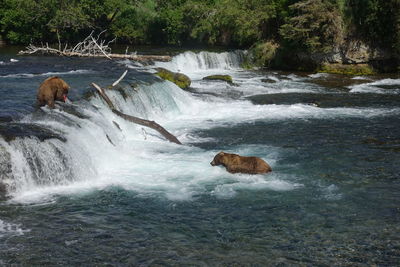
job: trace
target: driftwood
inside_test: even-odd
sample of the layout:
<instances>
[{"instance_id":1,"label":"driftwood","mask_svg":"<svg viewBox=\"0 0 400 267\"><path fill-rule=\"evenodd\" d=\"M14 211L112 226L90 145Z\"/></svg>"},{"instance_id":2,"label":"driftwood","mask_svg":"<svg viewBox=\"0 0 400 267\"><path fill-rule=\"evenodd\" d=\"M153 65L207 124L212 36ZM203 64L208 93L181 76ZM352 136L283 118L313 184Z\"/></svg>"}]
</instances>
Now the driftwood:
<instances>
[{"instance_id":1,"label":"driftwood","mask_svg":"<svg viewBox=\"0 0 400 267\"><path fill-rule=\"evenodd\" d=\"M106 31L102 31L96 38L93 36L93 32L82 41L76 44L74 47L68 48L67 43L64 48L65 49L61 49L61 42L59 42L58 49L50 47L46 42L46 45L36 46L32 44L28 45L25 50L20 51L18 54L20 55L47 54L70 57L96 57L112 59L113 58L126 59L130 59L136 61L146 62L151 61L171 61L171 56L149 55L125 54L115 54L111 53L111 49L109 45L116 40L114 39L106 43L106 41L100 39L101 34Z\"/></svg>"},{"instance_id":2,"label":"driftwood","mask_svg":"<svg viewBox=\"0 0 400 267\"><path fill-rule=\"evenodd\" d=\"M106 94L102 88L96 84L92 82L92 86L96 88L99 94L105 101L113 113L126 120L137 124L151 128L157 131L162 135L168 140L171 142L178 144L182 144L177 138L160 125L154 121L151 121L125 114L117 110L111 100ZM118 80L115 82L119 82L126 74L125 72L122 77Z\"/></svg>"},{"instance_id":3,"label":"driftwood","mask_svg":"<svg viewBox=\"0 0 400 267\"><path fill-rule=\"evenodd\" d=\"M126 75L128 71L127 69L121 76L121 77L112 84L112 87L115 87Z\"/></svg>"},{"instance_id":4,"label":"driftwood","mask_svg":"<svg viewBox=\"0 0 400 267\"><path fill-rule=\"evenodd\" d=\"M150 121L142 119L129 115L127 115L117 110L113 109L112 112L125 119L126 120L130 121L137 124L151 128L157 131L161 134L171 142L178 144L182 144L177 138L160 125L154 121Z\"/></svg>"}]
</instances>

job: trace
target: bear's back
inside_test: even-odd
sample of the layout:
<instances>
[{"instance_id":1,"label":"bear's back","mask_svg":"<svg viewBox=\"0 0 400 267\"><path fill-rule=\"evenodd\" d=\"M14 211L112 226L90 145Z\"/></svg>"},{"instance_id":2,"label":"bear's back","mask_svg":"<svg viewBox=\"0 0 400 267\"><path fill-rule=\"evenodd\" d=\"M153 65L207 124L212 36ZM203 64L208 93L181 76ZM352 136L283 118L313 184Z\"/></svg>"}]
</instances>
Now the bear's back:
<instances>
[{"instance_id":1,"label":"bear's back","mask_svg":"<svg viewBox=\"0 0 400 267\"><path fill-rule=\"evenodd\" d=\"M252 156L250 157L241 156L237 155L238 159L239 157L241 167L248 170L250 174L251 173L264 173L272 171L271 167L262 159L261 158Z\"/></svg>"},{"instance_id":2,"label":"bear's back","mask_svg":"<svg viewBox=\"0 0 400 267\"><path fill-rule=\"evenodd\" d=\"M60 89L68 87L68 86L63 80L58 77L54 76L55 77L50 77L43 81L43 82L40 87L44 87L54 89L52 90L59 89Z\"/></svg>"}]
</instances>

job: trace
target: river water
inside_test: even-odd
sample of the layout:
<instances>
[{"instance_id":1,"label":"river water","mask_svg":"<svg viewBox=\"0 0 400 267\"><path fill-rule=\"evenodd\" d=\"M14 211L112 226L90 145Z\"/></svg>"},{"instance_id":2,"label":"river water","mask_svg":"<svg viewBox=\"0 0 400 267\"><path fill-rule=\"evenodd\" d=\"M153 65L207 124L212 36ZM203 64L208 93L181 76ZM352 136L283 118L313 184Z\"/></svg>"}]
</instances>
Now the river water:
<instances>
[{"instance_id":1,"label":"river water","mask_svg":"<svg viewBox=\"0 0 400 267\"><path fill-rule=\"evenodd\" d=\"M126 60L87 59L51 57L17 57L12 53L0 53L0 181L7 189L0 201L0 265L35 265L202 266L396 266L400 260L400 77L394 76L349 77L325 74L248 71L239 67L245 51L234 51L221 53L188 51L176 55L171 62L143 65ZM176 136L184 145L171 144L155 131L125 121L113 114L91 88L92 81L106 88L127 69L129 73L117 88L106 91L121 112L156 121ZM265 175L228 174L223 167L211 167L210 162L219 151L262 157L272 166L273 172ZM57 109L35 109L36 90L43 79L56 74L69 83L71 104L59 104ZM188 92L153 75L156 66L187 74L193 81ZM201 78L213 74L230 74L233 78L233 86L221 81L206 81Z\"/></svg>"}]
</instances>

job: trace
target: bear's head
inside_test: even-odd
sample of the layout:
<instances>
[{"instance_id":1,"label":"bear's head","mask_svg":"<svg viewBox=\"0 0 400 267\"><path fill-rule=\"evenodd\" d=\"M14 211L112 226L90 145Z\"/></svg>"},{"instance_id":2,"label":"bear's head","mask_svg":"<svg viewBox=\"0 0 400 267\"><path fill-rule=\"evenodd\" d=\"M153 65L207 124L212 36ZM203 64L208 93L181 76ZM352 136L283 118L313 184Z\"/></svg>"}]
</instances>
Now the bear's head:
<instances>
[{"instance_id":1,"label":"bear's head","mask_svg":"<svg viewBox=\"0 0 400 267\"><path fill-rule=\"evenodd\" d=\"M56 100L64 102L68 99L67 98L68 92L70 88L68 84L63 80L57 77L54 78L58 79L61 84L62 85L58 88L57 89L56 97L55 101Z\"/></svg>"},{"instance_id":2,"label":"bear's head","mask_svg":"<svg viewBox=\"0 0 400 267\"><path fill-rule=\"evenodd\" d=\"M215 166L223 164L223 158L225 154L224 152L221 152L219 153L215 156L213 160L210 164L213 166Z\"/></svg>"}]
</instances>

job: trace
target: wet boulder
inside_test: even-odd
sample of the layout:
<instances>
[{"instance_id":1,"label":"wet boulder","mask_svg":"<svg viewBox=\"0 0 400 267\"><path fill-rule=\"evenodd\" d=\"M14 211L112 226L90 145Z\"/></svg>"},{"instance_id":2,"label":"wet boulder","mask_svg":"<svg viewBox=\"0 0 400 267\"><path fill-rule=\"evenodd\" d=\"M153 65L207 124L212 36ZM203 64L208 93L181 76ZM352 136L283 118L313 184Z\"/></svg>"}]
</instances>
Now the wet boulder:
<instances>
[{"instance_id":1,"label":"wet boulder","mask_svg":"<svg viewBox=\"0 0 400 267\"><path fill-rule=\"evenodd\" d=\"M233 80L231 76L229 75L209 75L211 76L207 76L202 79L205 80L215 80L224 81L231 85L233 85Z\"/></svg>"},{"instance_id":2,"label":"wet boulder","mask_svg":"<svg viewBox=\"0 0 400 267\"><path fill-rule=\"evenodd\" d=\"M16 139L16 138L35 137L42 141L54 138L66 142L66 139L59 134L45 127L38 124L28 123L22 123L14 122L12 123L0 123L0 135L6 142L10 142Z\"/></svg>"},{"instance_id":3,"label":"wet boulder","mask_svg":"<svg viewBox=\"0 0 400 267\"><path fill-rule=\"evenodd\" d=\"M189 77L182 73L177 72L173 72L168 70L164 68L156 68L157 72L156 75L157 75L163 79L166 80L170 81L174 83L178 86L183 89L188 89L191 84L191 81Z\"/></svg>"}]
</instances>

